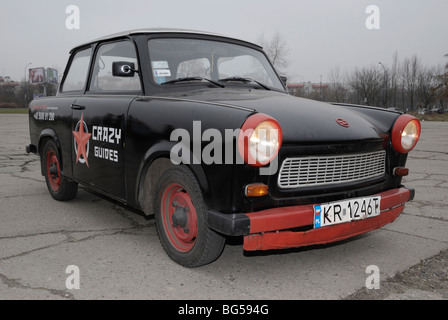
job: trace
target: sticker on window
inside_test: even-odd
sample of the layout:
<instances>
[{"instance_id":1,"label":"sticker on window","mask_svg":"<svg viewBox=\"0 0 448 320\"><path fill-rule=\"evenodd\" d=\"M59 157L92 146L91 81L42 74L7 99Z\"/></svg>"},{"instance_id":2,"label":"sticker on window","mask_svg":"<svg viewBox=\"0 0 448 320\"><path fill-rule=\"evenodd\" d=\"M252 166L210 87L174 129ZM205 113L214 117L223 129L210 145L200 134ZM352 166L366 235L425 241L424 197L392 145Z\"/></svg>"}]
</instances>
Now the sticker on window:
<instances>
[{"instance_id":1,"label":"sticker on window","mask_svg":"<svg viewBox=\"0 0 448 320\"><path fill-rule=\"evenodd\" d=\"M169 67L168 62L166 61L153 61L152 64L152 68L155 69L168 69Z\"/></svg>"},{"instance_id":2,"label":"sticker on window","mask_svg":"<svg viewBox=\"0 0 448 320\"><path fill-rule=\"evenodd\" d=\"M156 69L158 70L154 70L154 76L157 77L170 77L171 75L171 73L169 69Z\"/></svg>"},{"instance_id":3,"label":"sticker on window","mask_svg":"<svg viewBox=\"0 0 448 320\"><path fill-rule=\"evenodd\" d=\"M164 77L157 77L156 79L156 83L158 84L162 84L166 82L166 78Z\"/></svg>"}]
</instances>

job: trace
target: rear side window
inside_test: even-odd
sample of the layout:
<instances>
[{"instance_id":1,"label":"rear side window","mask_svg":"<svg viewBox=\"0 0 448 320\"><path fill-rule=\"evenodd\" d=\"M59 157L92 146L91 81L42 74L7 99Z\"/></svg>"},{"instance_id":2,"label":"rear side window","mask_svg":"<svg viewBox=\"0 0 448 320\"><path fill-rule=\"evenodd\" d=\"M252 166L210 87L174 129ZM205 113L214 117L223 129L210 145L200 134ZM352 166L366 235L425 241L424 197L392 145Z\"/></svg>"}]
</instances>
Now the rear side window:
<instances>
[{"instance_id":1,"label":"rear side window","mask_svg":"<svg viewBox=\"0 0 448 320\"><path fill-rule=\"evenodd\" d=\"M83 90L88 74L91 55L91 49L89 48L76 53L72 61L66 77L62 86L62 92L79 91Z\"/></svg>"},{"instance_id":2,"label":"rear side window","mask_svg":"<svg viewBox=\"0 0 448 320\"><path fill-rule=\"evenodd\" d=\"M135 47L131 41L121 41L119 42L109 43L101 45L98 50L95 58L95 62L89 89L89 91L99 92L110 91L114 92L121 91L141 91L141 84L139 75L136 72L133 77L118 77L113 75L113 62L125 62L131 64L133 64L135 69L139 69Z\"/></svg>"}]
</instances>

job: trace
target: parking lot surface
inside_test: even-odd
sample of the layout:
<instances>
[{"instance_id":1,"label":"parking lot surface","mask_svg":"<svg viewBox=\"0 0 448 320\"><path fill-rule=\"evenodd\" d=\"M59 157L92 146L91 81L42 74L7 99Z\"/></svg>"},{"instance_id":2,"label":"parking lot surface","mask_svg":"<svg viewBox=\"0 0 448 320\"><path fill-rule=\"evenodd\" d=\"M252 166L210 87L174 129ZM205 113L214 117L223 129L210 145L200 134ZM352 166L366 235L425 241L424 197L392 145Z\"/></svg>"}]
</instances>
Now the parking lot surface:
<instances>
[{"instance_id":1,"label":"parking lot surface","mask_svg":"<svg viewBox=\"0 0 448 320\"><path fill-rule=\"evenodd\" d=\"M406 205L404 212L395 222L381 229L336 244L253 254L244 253L241 241L228 242L222 255L215 263L199 268L189 269L179 266L167 257L158 239L153 219L144 217L139 213L80 188L78 196L70 202L58 202L51 199L40 171L39 156L25 153L25 145L29 143L28 116L2 114L0 118L0 257L0 299L258 299L448 299L447 282L448 219L447 210L448 180L448 122L422 122L422 138L410 155L408 162L410 175L404 179L404 184L417 189L414 201ZM380 273L380 289L366 289L370 266L376 266ZM70 287L71 272L69 266L75 266L79 271L79 289Z\"/></svg>"}]
</instances>

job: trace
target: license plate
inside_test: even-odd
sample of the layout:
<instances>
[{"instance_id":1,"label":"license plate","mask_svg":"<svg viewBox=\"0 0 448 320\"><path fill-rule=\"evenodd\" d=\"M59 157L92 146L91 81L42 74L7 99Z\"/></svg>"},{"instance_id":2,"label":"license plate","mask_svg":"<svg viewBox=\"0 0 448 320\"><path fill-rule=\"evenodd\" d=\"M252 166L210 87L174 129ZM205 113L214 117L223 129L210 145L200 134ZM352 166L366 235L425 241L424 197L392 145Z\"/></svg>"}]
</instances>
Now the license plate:
<instances>
[{"instance_id":1,"label":"license plate","mask_svg":"<svg viewBox=\"0 0 448 320\"><path fill-rule=\"evenodd\" d=\"M318 228L348 222L355 220L360 220L377 216L380 214L380 208L381 196L374 196L372 197L359 198L342 201L316 205L314 207L314 228Z\"/></svg>"}]
</instances>

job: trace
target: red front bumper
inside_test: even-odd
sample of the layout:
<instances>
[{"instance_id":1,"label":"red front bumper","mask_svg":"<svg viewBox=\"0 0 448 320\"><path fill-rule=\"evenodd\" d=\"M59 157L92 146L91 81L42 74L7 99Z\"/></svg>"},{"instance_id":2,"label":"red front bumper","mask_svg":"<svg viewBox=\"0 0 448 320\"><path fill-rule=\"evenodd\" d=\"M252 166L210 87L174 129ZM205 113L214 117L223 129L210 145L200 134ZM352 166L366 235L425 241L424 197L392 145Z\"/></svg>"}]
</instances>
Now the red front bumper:
<instances>
[{"instance_id":1,"label":"red front bumper","mask_svg":"<svg viewBox=\"0 0 448 320\"><path fill-rule=\"evenodd\" d=\"M400 215L404 208L404 204L413 198L413 194L409 189L403 187L381 193L380 215L376 217L310 230L302 232L286 231L278 231L313 225L314 213L313 205L308 205L278 208L245 214L250 220L250 234L244 237L244 249L248 251L290 248L318 244L323 244L338 241L364 233L381 227L393 221Z\"/></svg>"}]
</instances>

